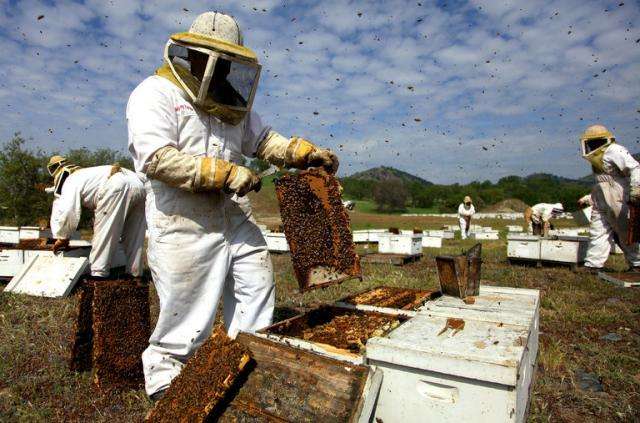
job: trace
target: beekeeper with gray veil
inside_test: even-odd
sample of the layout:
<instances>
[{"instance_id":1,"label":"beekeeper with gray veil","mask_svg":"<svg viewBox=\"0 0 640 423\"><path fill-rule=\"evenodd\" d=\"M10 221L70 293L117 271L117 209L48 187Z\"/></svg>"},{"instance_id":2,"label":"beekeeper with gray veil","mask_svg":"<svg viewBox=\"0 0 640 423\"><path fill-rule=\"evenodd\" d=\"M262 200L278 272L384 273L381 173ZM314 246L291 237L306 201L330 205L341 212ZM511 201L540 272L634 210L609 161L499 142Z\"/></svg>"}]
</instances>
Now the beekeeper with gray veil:
<instances>
[{"instance_id":1,"label":"beekeeper with gray veil","mask_svg":"<svg viewBox=\"0 0 640 423\"><path fill-rule=\"evenodd\" d=\"M297 168L322 167L334 174L338 169L338 158L331 151L319 148L302 138L285 138L266 125L252 108L261 68L255 53L244 46L240 27L233 17L216 11L198 15L188 31L171 35L165 47L163 65L132 92L127 107L129 146L137 171L148 176L146 214L149 232L148 261L160 302L159 318L143 360L147 392L154 401L160 397L191 355L210 335L219 299L224 298L224 320L228 333L234 337L238 331L254 331L271 324L274 304L274 284L271 260L263 237L252 216L246 193L260 188L260 180L251 170L243 166L245 156L263 159L277 166Z\"/></svg>"},{"instance_id":2,"label":"beekeeper with gray veil","mask_svg":"<svg viewBox=\"0 0 640 423\"><path fill-rule=\"evenodd\" d=\"M605 127L601 125L592 125L586 129L580 138L583 158L591 163L595 179L595 184L591 194L592 210L590 224L590 240L584 267L594 272L603 267L608 257L611 247L616 239L621 247L630 266L635 269L640 266L640 253L638 244L627 245L627 230L629 223L629 210L628 203L640 206L640 164L631 155L626 148L616 143L614 135Z\"/></svg>"}]
</instances>

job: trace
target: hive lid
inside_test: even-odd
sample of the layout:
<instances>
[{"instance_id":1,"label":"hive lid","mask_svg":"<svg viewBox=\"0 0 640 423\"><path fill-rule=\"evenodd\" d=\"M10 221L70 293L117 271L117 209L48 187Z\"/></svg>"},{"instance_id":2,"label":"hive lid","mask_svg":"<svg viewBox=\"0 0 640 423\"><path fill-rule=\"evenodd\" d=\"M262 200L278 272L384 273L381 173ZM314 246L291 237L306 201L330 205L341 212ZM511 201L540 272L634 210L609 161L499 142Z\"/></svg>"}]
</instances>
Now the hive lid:
<instances>
[{"instance_id":1,"label":"hive lid","mask_svg":"<svg viewBox=\"0 0 640 423\"><path fill-rule=\"evenodd\" d=\"M384 338L370 338L366 346L366 355L368 359L422 370L431 371L510 386L516 386L519 376L519 368L525 364L524 357L529 334L528 328L506 324L501 324L477 320L458 320L465 326L456 330L455 319L439 316L417 315Z\"/></svg>"},{"instance_id":2,"label":"hive lid","mask_svg":"<svg viewBox=\"0 0 640 423\"><path fill-rule=\"evenodd\" d=\"M36 296L53 297L63 297L67 296L89 265L88 259L84 257L69 257L36 255L24 265L20 272L14 277L4 290L6 292L18 293Z\"/></svg>"},{"instance_id":3,"label":"hive lid","mask_svg":"<svg viewBox=\"0 0 640 423\"><path fill-rule=\"evenodd\" d=\"M524 233L513 233L507 235L507 240L536 241L540 241L541 237L537 235L531 235Z\"/></svg>"},{"instance_id":4,"label":"hive lid","mask_svg":"<svg viewBox=\"0 0 640 423\"><path fill-rule=\"evenodd\" d=\"M539 290L485 286L481 285L480 290L480 295L473 297L472 301L446 296L438 298L427 303L417 311L422 314L431 314L445 316L464 316L475 319L498 323L506 323L531 327L539 307Z\"/></svg>"}]
</instances>

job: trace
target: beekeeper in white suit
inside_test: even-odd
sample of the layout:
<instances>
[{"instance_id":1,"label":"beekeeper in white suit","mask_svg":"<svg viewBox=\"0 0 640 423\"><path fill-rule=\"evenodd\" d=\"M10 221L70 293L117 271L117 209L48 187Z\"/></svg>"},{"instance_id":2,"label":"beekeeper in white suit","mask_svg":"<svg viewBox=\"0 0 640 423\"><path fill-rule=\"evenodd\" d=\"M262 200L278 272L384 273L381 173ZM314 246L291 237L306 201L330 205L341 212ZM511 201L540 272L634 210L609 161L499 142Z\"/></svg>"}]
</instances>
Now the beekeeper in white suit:
<instances>
[{"instance_id":1,"label":"beekeeper in white suit","mask_svg":"<svg viewBox=\"0 0 640 423\"><path fill-rule=\"evenodd\" d=\"M94 211L94 220L92 244L90 255L91 276L105 278L109 276L113 259L119 244L122 244L127 259L126 272L134 277L141 277L143 272L142 256L145 232L144 206L145 198L144 187L139 177L133 172L116 165L84 168L70 164L61 156L53 156L48 163L48 170L54 179L54 196L50 224L53 238L56 239L53 249L55 253L68 247L71 234L76 230L81 217L82 206Z\"/></svg>"},{"instance_id":2,"label":"beekeeper in white suit","mask_svg":"<svg viewBox=\"0 0 640 423\"><path fill-rule=\"evenodd\" d=\"M524 212L524 217L528 232L529 233L535 235L541 235L545 237L548 236L551 226L550 220L556 217L565 211L561 203L539 203L531 207L528 207Z\"/></svg>"},{"instance_id":3,"label":"beekeeper in white suit","mask_svg":"<svg viewBox=\"0 0 640 423\"><path fill-rule=\"evenodd\" d=\"M318 148L302 138L285 138L267 126L251 108L261 69L255 53L243 46L241 31L235 19L222 13L208 12L197 17L188 32L172 34L165 47L164 65L139 85L131 94L127 108L129 147L137 171L148 176L146 217L149 229L148 262L160 300L159 318L143 360L147 393L154 400L159 399L190 356L210 335L220 297L224 298L224 322L231 337L241 330L253 331L271 324L274 304L274 286L271 260L263 237L252 216L246 193L259 189L260 181L252 171L242 165L245 156L260 158L278 166L301 168L321 166L335 174L339 162L332 151Z\"/></svg>"},{"instance_id":4,"label":"beekeeper in white suit","mask_svg":"<svg viewBox=\"0 0 640 423\"><path fill-rule=\"evenodd\" d=\"M601 125L594 125L587 128L580 138L583 157L591 163L596 182L591 194L592 209L590 225L590 241L584 266L594 272L603 267L616 237L624 253L627 261L632 268L638 268L640 264L640 253L638 244L629 245L626 243L629 220L629 208L627 203L640 204L640 164L631 155L626 148L616 143L613 134L605 127Z\"/></svg>"},{"instance_id":5,"label":"beekeeper in white suit","mask_svg":"<svg viewBox=\"0 0 640 423\"><path fill-rule=\"evenodd\" d=\"M459 224L461 232L461 239L467 239L469 233L471 221L472 216L475 214L475 209L472 203L472 200L470 196L465 196L462 203L459 205L458 210Z\"/></svg>"}]
</instances>

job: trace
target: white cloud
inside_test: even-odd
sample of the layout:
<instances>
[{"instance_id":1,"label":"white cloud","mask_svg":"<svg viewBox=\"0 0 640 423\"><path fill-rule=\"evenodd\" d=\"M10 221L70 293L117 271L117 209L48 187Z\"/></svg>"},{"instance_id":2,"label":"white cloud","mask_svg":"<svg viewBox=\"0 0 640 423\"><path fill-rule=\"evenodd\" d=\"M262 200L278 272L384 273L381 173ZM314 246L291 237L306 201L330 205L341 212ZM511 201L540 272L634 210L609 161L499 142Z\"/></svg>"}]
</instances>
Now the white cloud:
<instances>
[{"instance_id":1,"label":"white cloud","mask_svg":"<svg viewBox=\"0 0 640 423\"><path fill-rule=\"evenodd\" d=\"M582 176L589 168L578 155L575 140L582 129L595 120L615 128L618 138L637 151L640 85L640 32L635 24L640 16L639 6L633 2L604 4L579 1L474 1L454 6L438 6L431 1L346 2L305 0L287 4L274 0L257 2L216 1L215 8L233 13L245 30L245 42L261 56L263 72L255 107L281 133L302 135L340 151L344 174L373 165L392 165L438 182L493 179L510 174L551 172L567 176ZM29 0L0 6L0 65L4 76L0 86L0 107L5 117L0 136L7 140L16 130L33 137L36 144L51 151L80 146L108 146L126 151L124 108L131 89L161 64L163 47L170 33L187 29L193 18L207 7L198 1L127 1L43 2Z\"/></svg>"}]
</instances>

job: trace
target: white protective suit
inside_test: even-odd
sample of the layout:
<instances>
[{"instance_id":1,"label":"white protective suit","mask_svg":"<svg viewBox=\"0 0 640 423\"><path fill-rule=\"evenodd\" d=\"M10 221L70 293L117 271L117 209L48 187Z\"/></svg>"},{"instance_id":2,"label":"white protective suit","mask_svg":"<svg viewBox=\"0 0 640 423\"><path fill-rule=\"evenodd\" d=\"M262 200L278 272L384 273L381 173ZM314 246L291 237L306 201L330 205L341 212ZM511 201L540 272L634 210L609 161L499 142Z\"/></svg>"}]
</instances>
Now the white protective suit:
<instances>
[{"instance_id":1,"label":"white protective suit","mask_svg":"<svg viewBox=\"0 0 640 423\"><path fill-rule=\"evenodd\" d=\"M53 237L57 239L68 239L76 229L80 220L82 206L94 211L94 230L90 259L92 276L108 277L111 267L111 262L121 241L127 260L127 272L134 276L141 276L143 271L142 262L142 254L145 232L144 209L145 198L143 183L135 173L126 169L121 169L112 175L113 166L98 166L76 170L65 181L60 194L54 199L50 223Z\"/></svg>"},{"instance_id":2,"label":"white protective suit","mask_svg":"<svg viewBox=\"0 0 640 423\"><path fill-rule=\"evenodd\" d=\"M562 203L539 203L531 207L532 212L531 217L532 222L538 224L544 224L545 222L549 222L552 217L554 217L554 210L559 210L563 209ZM532 234L533 229L531 224L529 224L528 231Z\"/></svg>"},{"instance_id":3,"label":"white protective suit","mask_svg":"<svg viewBox=\"0 0 640 423\"><path fill-rule=\"evenodd\" d=\"M593 203L590 226L590 241L585 263L585 267L602 268L608 257L611 247L614 243L614 234L617 234L618 240L627 260L632 267L640 266L640 253L638 244L630 245L626 244L629 213L627 202L630 186L640 186L640 165L631 155L625 147L617 144L611 144L606 150L603 157L603 165L604 173L595 175L596 183L591 194L591 199Z\"/></svg>"},{"instance_id":4,"label":"white protective suit","mask_svg":"<svg viewBox=\"0 0 640 423\"><path fill-rule=\"evenodd\" d=\"M464 203L461 203L458 208L459 225L461 232L461 239L467 239L469 230L470 229L465 218L465 217L469 218L475 214L475 209L472 203L468 208Z\"/></svg>"},{"instance_id":5,"label":"white protective suit","mask_svg":"<svg viewBox=\"0 0 640 423\"><path fill-rule=\"evenodd\" d=\"M190 356L210 336L220 297L224 299L224 320L229 335L234 336L240 331L255 331L271 324L275 297L272 265L265 241L252 216L248 199L219 192L194 193L172 187L156 179L149 179L145 184L147 194L146 215L149 232L148 261L160 302L160 314L148 348L143 354L146 390L149 395L166 389ZM240 164L245 156L253 157L270 130L255 112L249 112L237 126L227 124L193 107L185 93L165 78L153 75L144 80L131 94L127 108L129 146L137 172L145 173L154 153L162 147L171 146L188 155L213 157Z\"/></svg>"}]
</instances>

